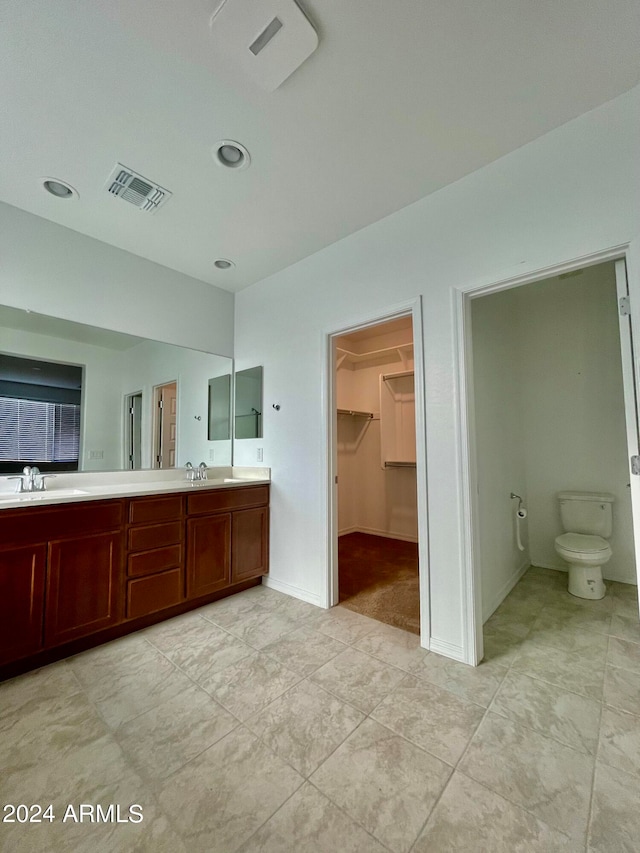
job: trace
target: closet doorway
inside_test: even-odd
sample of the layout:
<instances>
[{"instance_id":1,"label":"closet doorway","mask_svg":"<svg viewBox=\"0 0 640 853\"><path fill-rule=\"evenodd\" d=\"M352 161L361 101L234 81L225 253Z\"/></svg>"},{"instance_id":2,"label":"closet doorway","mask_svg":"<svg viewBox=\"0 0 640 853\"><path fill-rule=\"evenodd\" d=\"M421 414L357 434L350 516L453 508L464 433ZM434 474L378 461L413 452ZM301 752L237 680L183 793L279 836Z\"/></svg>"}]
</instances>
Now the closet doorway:
<instances>
[{"instance_id":1,"label":"closet doorway","mask_svg":"<svg viewBox=\"0 0 640 853\"><path fill-rule=\"evenodd\" d=\"M411 314L334 336L335 424L337 467L337 525L338 603L348 609L416 634L420 635L420 608L417 493L416 412L413 323Z\"/></svg>"}]
</instances>

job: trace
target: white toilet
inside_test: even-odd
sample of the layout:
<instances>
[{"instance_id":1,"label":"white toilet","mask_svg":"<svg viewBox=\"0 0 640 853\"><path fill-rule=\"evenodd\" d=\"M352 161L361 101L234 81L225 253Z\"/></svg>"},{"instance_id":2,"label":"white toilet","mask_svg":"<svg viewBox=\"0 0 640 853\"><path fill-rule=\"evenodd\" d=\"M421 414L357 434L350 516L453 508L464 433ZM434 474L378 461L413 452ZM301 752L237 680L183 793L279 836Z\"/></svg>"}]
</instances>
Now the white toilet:
<instances>
[{"instance_id":1,"label":"white toilet","mask_svg":"<svg viewBox=\"0 0 640 853\"><path fill-rule=\"evenodd\" d=\"M555 540L555 550L569 565L569 575L568 590L574 596L587 599L602 599L607 591L602 576L602 566L608 562L612 555L612 551L607 539L612 535L612 505L615 499L613 495L605 493L592 493L567 491L559 493L561 519L565 533L558 536Z\"/></svg>"}]
</instances>

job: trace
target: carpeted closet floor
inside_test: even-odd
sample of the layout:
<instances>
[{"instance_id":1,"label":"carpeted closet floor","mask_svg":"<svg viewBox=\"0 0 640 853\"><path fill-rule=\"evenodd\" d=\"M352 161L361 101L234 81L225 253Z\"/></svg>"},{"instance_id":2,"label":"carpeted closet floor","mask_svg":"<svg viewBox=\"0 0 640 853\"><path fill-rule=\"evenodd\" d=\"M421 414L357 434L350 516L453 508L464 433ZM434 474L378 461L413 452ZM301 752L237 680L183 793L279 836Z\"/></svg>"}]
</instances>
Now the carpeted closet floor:
<instances>
[{"instance_id":1,"label":"carpeted closet floor","mask_svg":"<svg viewBox=\"0 0 640 853\"><path fill-rule=\"evenodd\" d=\"M418 572L418 544L362 533L352 533L341 536L338 541L339 571L339 599L342 606L369 617L416 634L420 631Z\"/></svg>"}]
</instances>

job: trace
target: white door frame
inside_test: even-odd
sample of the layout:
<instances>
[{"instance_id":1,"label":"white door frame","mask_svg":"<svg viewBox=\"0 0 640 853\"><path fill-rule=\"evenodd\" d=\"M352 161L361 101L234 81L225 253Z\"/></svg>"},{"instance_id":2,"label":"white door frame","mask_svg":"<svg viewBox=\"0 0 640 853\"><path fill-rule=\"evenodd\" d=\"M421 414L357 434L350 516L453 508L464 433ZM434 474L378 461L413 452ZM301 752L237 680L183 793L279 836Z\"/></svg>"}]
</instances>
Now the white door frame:
<instances>
[{"instance_id":1,"label":"white door frame","mask_svg":"<svg viewBox=\"0 0 640 853\"><path fill-rule=\"evenodd\" d=\"M479 547L477 477L474 414L473 362L471 332L471 301L476 298L560 275L569 272L609 261L625 260L629 287L633 292L632 281L638 277L629 273L633 260L628 243L526 274L492 283L464 285L453 290L454 316L457 350L457 384L459 408L459 487L462 498L460 509L460 527L462 534L463 641L464 661L476 666L483 658L483 635L481 581L481 556ZM632 505L635 529L640 530L640 478L635 476L632 491ZM627 417L637 418L634 395L630 398L629 385L624 382L625 406ZM635 536L636 571L639 572L640 536Z\"/></svg>"},{"instance_id":2,"label":"white door frame","mask_svg":"<svg viewBox=\"0 0 640 853\"><path fill-rule=\"evenodd\" d=\"M330 607L338 603L338 561L337 548L338 536L336 476L338 471L337 452L335 342L337 337L405 316L411 316L413 329L416 424L416 462L419 570L420 624L421 646L429 649L430 633L429 554L426 443L426 421L424 367L424 348L421 297L376 312L359 315L338 329L332 329L324 334L324 345L325 351L323 388L327 390L322 402L325 439L325 478L328 540L326 565L327 567L323 606Z\"/></svg>"}]
</instances>

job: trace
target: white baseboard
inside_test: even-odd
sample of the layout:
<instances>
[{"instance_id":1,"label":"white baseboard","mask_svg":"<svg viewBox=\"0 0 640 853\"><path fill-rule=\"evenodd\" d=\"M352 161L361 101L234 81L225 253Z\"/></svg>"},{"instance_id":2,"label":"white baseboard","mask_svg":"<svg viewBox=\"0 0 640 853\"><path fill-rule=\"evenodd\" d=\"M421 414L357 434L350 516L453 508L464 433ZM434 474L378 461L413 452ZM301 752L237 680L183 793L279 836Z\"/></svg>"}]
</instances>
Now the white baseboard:
<instances>
[{"instance_id":1,"label":"white baseboard","mask_svg":"<svg viewBox=\"0 0 640 853\"><path fill-rule=\"evenodd\" d=\"M454 660L465 663L464 652L462 647L448 642L436 639L432 637L429 642L429 651Z\"/></svg>"},{"instance_id":2,"label":"white baseboard","mask_svg":"<svg viewBox=\"0 0 640 853\"><path fill-rule=\"evenodd\" d=\"M637 580L626 575L623 576L614 572L606 571L606 564L603 573L603 578L610 581L629 584L633 585L637 585ZM542 561L532 561L531 565L538 567L557 571L567 573L569 568L565 565L561 565L553 564Z\"/></svg>"},{"instance_id":3,"label":"white baseboard","mask_svg":"<svg viewBox=\"0 0 640 853\"><path fill-rule=\"evenodd\" d=\"M307 591L285 582L279 581L269 576L263 576L262 580L262 584L267 587L314 605L323 608L323 604L319 595Z\"/></svg>"},{"instance_id":4,"label":"white baseboard","mask_svg":"<svg viewBox=\"0 0 640 853\"><path fill-rule=\"evenodd\" d=\"M418 539L417 535L410 535L372 528L357 526L343 529L339 531L338 536L340 536L355 532L378 536L391 539L396 539L402 541L417 543Z\"/></svg>"},{"instance_id":5,"label":"white baseboard","mask_svg":"<svg viewBox=\"0 0 640 853\"><path fill-rule=\"evenodd\" d=\"M487 608L487 612L483 614L483 625L493 613L500 605L516 585L527 570L532 564L528 557L514 573L513 573L492 599Z\"/></svg>"}]
</instances>

